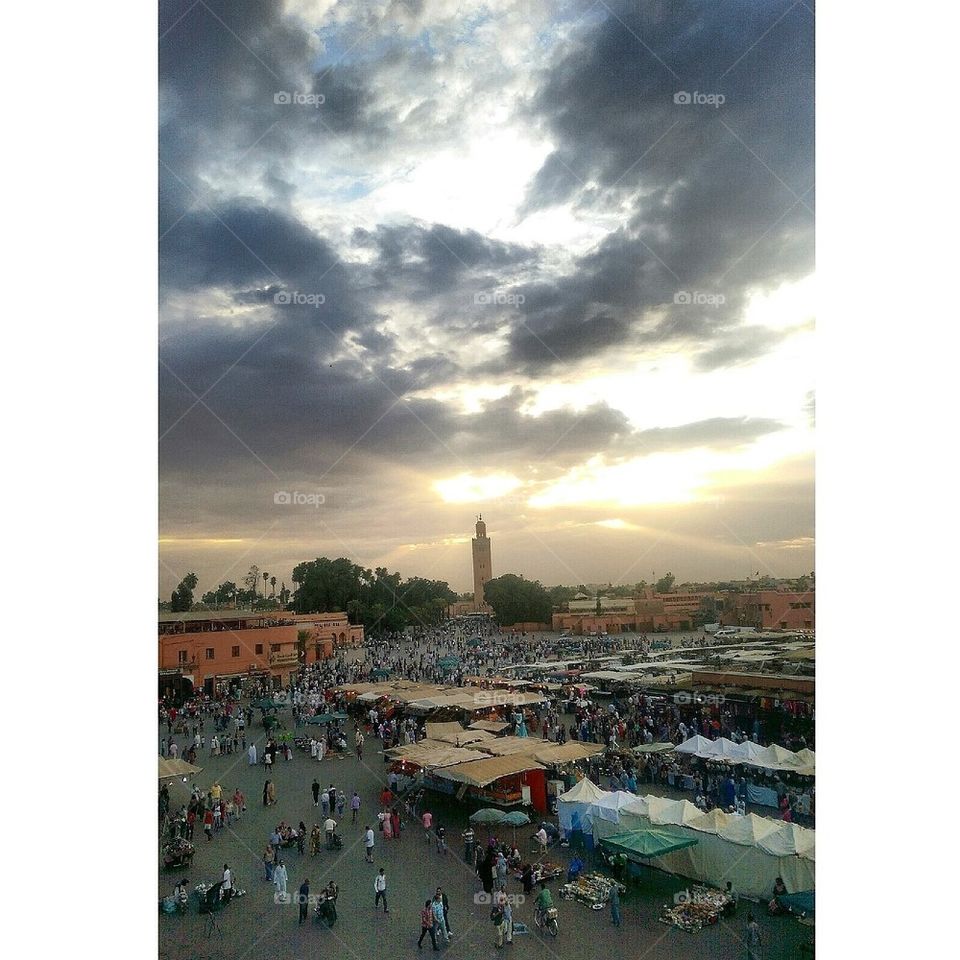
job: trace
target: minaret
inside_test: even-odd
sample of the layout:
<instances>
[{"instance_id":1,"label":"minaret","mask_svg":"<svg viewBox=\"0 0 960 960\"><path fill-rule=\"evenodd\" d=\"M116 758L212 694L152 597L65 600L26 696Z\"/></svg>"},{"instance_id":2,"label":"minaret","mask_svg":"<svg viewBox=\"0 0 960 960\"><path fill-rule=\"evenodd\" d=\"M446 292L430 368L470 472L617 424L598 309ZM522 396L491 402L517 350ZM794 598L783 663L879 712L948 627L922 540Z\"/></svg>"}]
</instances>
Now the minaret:
<instances>
[{"instance_id":1,"label":"minaret","mask_svg":"<svg viewBox=\"0 0 960 960\"><path fill-rule=\"evenodd\" d=\"M479 515L476 525L476 537L472 539L472 548L474 587L474 601L478 610L485 607L484 592L484 584L492 578L491 551L491 542L486 533L486 526L482 519L482 515Z\"/></svg>"}]
</instances>

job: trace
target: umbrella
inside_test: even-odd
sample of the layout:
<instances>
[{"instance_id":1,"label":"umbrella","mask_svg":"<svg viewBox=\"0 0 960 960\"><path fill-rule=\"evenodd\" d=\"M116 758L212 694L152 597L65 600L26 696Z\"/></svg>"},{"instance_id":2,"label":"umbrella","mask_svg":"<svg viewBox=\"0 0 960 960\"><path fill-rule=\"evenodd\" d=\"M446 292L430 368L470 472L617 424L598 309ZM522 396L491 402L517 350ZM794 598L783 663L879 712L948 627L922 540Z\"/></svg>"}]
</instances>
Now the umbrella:
<instances>
[{"instance_id":1,"label":"umbrella","mask_svg":"<svg viewBox=\"0 0 960 960\"><path fill-rule=\"evenodd\" d=\"M481 646L483 641L478 637L474 637L467 641L467 646L473 648Z\"/></svg>"},{"instance_id":2,"label":"umbrella","mask_svg":"<svg viewBox=\"0 0 960 960\"><path fill-rule=\"evenodd\" d=\"M514 810L509 812L504 816L503 823L508 824L513 828L513 835L514 845L516 845L516 827L525 825L531 822L530 818L524 811L518 810Z\"/></svg>"},{"instance_id":3,"label":"umbrella","mask_svg":"<svg viewBox=\"0 0 960 960\"><path fill-rule=\"evenodd\" d=\"M264 716L262 722L264 728L269 729L275 726L280 726L280 721L277 717L273 716Z\"/></svg>"},{"instance_id":4,"label":"umbrella","mask_svg":"<svg viewBox=\"0 0 960 960\"><path fill-rule=\"evenodd\" d=\"M390 672L386 670L382 669L372 670L370 675L371 679L385 679L390 676Z\"/></svg>"},{"instance_id":5,"label":"umbrella","mask_svg":"<svg viewBox=\"0 0 960 960\"><path fill-rule=\"evenodd\" d=\"M263 710L277 710L283 708L285 704L277 702L269 698L265 698L252 703L251 706Z\"/></svg>"},{"instance_id":6,"label":"umbrella","mask_svg":"<svg viewBox=\"0 0 960 960\"><path fill-rule=\"evenodd\" d=\"M470 815L469 819L472 824L483 824L487 825L504 823L506 815L500 810L493 808L483 808Z\"/></svg>"}]
</instances>

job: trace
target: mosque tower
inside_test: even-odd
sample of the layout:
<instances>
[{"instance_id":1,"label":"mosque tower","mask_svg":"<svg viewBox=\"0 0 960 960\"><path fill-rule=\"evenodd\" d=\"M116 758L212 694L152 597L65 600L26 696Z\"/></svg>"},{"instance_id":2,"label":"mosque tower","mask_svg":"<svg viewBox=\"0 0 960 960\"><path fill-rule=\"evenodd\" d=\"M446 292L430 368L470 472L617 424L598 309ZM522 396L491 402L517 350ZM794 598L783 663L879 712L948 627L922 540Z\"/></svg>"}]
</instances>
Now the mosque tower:
<instances>
[{"instance_id":1,"label":"mosque tower","mask_svg":"<svg viewBox=\"0 0 960 960\"><path fill-rule=\"evenodd\" d=\"M472 549L474 588L474 603L478 610L486 607L484 596L484 584L492 578L491 551L491 542L486 533L486 526L480 514L476 524L476 537L472 539Z\"/></svg>"}]
</instances>

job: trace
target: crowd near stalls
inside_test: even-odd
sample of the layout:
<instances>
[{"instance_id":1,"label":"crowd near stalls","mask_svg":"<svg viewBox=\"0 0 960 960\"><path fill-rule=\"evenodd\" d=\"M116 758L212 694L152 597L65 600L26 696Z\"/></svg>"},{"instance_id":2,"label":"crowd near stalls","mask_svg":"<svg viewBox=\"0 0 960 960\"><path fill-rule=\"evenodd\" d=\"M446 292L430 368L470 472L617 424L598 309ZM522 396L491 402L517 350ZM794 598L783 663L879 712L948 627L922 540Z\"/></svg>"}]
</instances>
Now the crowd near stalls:
<instances>
[{"instance_id":1,"label":"crowd near stalls","mask_svg":"<svg viewBox=\"0 0 960 960\"><path fill-rule=\"evenodd\" d=\"M265 677L219 694L159 705L162 759L203 766L204 759L239 753L246 767L261 768L253 801L235 784L201 783L200 770L160 778L161 866L172 871L188 867L199 844L213 843L242 819L249 801L270 808L278 802L271 772L280 764L309 762L317 823L289 822L280 816L262 843L264 878L287 896L286 850L306 856L337 847L344 817L358 829L366 817L378 843L413 827L444 851L458 843L486 893L504 892L499 879L508 872L531 894L538 883L564 875L573 898L615 903L634 866L641 864L715 888L731 882L743 895L766 899L777 881L785 895L812 891L815 754L812 695L787 698L770 690L739 698L634 676L621 683L619 675L659 653L647 637L550 637L502 631L490 619L472 619L401 634L368 636L362 647L301 667L282 690ZM329 785L319 772L330 757L349 757L383 766L382 783L373 797ZM239 894L226 865L223 880L194 891L199 903L228 902ZM461 810L455 836L436 818L435 809ZM715 638L682 639L680 648L698 656ZM336 894L323 895L323 922L336 922ZM619 678L602 690L595 674L602 669ZM723 909L726 902L705 892L700 901ZM166 900L183 910L182 890ZM430 925L431 939L444 931L436 918ZM592 874L574 848L592 858ZM177 793L190 780L189 798Z\"/></svg>"}]
</instances>

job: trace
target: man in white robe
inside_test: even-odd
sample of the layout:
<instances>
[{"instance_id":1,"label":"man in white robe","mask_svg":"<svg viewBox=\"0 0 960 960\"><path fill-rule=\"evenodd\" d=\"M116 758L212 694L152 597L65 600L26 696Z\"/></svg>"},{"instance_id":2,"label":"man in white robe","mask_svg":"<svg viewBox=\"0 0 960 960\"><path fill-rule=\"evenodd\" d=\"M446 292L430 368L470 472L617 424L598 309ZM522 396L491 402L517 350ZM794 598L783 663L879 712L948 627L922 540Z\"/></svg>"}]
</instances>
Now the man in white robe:
<instances>
[{"instance_id":1,"label":"man in white robe","mask_svg":"<svg viewBox=\"0 0 960 960\"><path fill-rule=\"evenodd\" d=\"M258 761L257 760L257 748L255 744L251 743L248 749L248 764L252 766L256 766Z\"/></svg>"}]
</instances>

